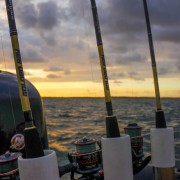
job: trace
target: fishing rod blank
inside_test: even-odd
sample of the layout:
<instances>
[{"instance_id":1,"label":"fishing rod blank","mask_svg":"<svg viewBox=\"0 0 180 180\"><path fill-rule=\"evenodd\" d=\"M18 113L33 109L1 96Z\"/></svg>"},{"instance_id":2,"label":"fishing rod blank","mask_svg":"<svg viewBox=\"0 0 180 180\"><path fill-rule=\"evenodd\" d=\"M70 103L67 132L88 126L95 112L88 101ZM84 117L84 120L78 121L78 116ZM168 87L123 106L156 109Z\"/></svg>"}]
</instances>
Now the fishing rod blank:
<instances>
[{"instance_id":1,"label":"fishing rod blank","mask_svg":"<svg viewBox=\"0 0 180 180\"><path fill-rule=\"evenodd\" d=\"M156 63L155 55L154 50L153 41L152 36L150 23L148 10L147 5L147 4L146 0L143 0L144 9L145 13L145 17L146 21L148 35L149 45L150 52L151 58L152 69L153 73L154 83L155 90L156 102L157 111L156 112L156 128L166 128L166 123L164 113L161 107L160 93L159 88L158 77Z\"/></svg>"},{"instance_id":2,"label":"fishing rod blank","mask_svg":"<svg viewBox=\"0 0 180 180\"><path fill-rule=\"evenodd\" d=\"M23 114L24 112L25 126L24 132L25 144L26 158L34 158L44 156L43 148L42 146L40 137L36 127L34 126L32 113L29 100L27 88L26 86L24 74L20 51L18 37L15 20L14 12L13 7L12 0L5 0L7 12L11 40L15 64L17 77L19 91L21 102L22 108Z\"/></svg>"},{"instance_id":3,"label":"fishing rod blank","mask_svg":"<svg viewBox=\"0 0 180 180\"><path fill-rule=\"evenodd\" d=\"M104 90L106 105L107 114L108 116L106 118L106 127L107 137L119 137L120 135L118 124L116 116L113 116L113 111L111 98L109 85L107 72L106 67L105 57L103 48L103 44L101 34L100 27L97 10L96 4L95 0L91 0L91 4L93 17L95 30L97 44L99 56L100 63Z\"/></svg>"}]
</instances>

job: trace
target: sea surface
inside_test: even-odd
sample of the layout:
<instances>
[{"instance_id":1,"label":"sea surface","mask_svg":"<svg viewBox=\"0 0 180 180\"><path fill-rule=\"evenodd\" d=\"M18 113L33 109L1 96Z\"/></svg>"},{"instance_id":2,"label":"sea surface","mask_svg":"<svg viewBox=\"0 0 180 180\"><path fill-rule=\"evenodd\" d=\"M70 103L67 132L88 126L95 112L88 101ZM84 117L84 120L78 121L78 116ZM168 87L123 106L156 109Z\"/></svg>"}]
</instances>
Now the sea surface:
<instances>
[{"instance_id":1,"label":"sea surface","mask_svg":"<svg viewBox=\"0 0 180 180\"><path fill-rule=\"evenodd\" d=\"M45 117L47 125L49 144L50 148L55 150L57 154L58 158L59 165L64 165L68 163L67 153L75 150L74 141L80 139L84 137L93 138L100 140L102 136L106 136L105 129L105 121L106 113L105 102L103 98L43 98L45 113ZM142 127L142 134L144 138L144 151L145 155L150 154L150 139L149 141L150 128L155 127L155 100L152 98L113 98L112 100L114 113L117 117L121 134L124 134L124 128L130 123L138 123L138 125ZM176 162L176 166L180 167L180 98L162 98L162 108L164 111L168 127L173 127L174 129L175 144ZM69 179L67 176L60 179Z\"/></svg>"}]
</instances>

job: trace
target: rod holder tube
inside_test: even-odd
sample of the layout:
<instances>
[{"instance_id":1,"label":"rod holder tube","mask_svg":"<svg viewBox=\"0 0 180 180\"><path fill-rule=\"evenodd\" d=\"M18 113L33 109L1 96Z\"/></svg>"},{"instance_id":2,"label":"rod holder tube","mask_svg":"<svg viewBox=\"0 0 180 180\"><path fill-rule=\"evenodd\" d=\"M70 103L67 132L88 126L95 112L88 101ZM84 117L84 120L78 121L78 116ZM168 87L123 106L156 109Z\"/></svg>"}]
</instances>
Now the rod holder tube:
<instances>
[{"instance_id":1,"label":"rod holder tube","mask_svg":"<svg viewBox=\"0 0 180 180\"><path fill-rule=\"evenodd\" d=\"M169 128L171 127L167 128L151 128L150 132L151 146L152 165L155 167L163 167L161 168L174 167L175 165L175 158L174 139L174 133L173 128Z\"/></svg>"},{"instance_id":2,"label":"rod holder tube","mask_svg":"<svg viewBox=\"0 0 180 180\"><path fill-rule=\"evenodd\" d=\"M44 150L44 152L45 156L37 158L28 159L24 159L21 157L18 158L18 162L20 177L21 180L60 180L57 159L55 151L51 150Z\"/></svg>"},{"instance_id":3,"label":"rod holder tube","mask_svg":"<svg viewBox=\"0 0 180 180\"><path fill-rule=\"evenodd\" d=\"M121 135L121 137L113 138L103 138L101 139L102 145L102 153L103 161L104 179L107 180L116 180L120 179L125 180L133 180L132 160L132 154L131 150L130 139L129 135Z\"/></svg>"},{"instance_id":4,"label":"rod holder tube","mask_svg":"<svg viewBox=\"0 0 180 180\"><path fill-rule=\"evenodd\" d=\"M150 132L151 146L151 154L152 160L153 172L154 180L173 180L175 175L174 169L175 165L175 158L174 139L174 133L173 128L151 128Z\"/></svg>"}]
</instances>

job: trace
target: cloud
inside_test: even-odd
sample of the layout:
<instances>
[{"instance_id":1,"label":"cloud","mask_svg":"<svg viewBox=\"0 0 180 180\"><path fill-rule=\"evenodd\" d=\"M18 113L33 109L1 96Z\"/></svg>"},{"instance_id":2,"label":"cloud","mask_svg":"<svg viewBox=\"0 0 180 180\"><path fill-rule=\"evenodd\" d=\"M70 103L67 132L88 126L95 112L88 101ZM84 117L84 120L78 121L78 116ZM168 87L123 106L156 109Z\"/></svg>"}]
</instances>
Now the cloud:
<instances>
[{"instance_id":1,"label":"cloud","mask_svg":"<svg viewBox=\"0 0 180 180\"><path fill-rule=\"evenodd\" d=\"M40 63L45 62L46 60L38 51L31 48L24 48L22 52L21 51L22 57L23 62Z\"/></svg>"},{"instance_id":2,"label":"cloud","mask_svg":"<svg viewBox=\"0 0 180 180\"><path fill-rule=\"evenodd\" d=\"M147 59L144 55L137 53L127 53L129 54L125 53L127 54L123 54L118 57L117 58L116 62L119 64L125 65L129 65L131 63L139 63L146 62L147 60Z\"/></svg>"},{"instance_id":3,"label":"cloud","mask_svg":"<svg viewBox=\"0 0 180 180\"><path fill-rule=\"evenodd\" d=\"M39 11L39 15L38 19L39 21L37 22L40 22L39 26L44 29L52 29L53 27L58 25L58 18L59 16L58 7L54 2L50 1L46 2L43 2L38 4L37 7Z\"/></svg>"},{"instance_id":4,"label":"cloud","mask_svg":"<svg viewBox=\"0 0 180 180\"><path fill-rule=\"evenodd\" d=\"M179 71L180 74L180 61L179 59L176 63L176 66Z\"/></svg>"},{"instance_id":5,"label":"cloud","mask_svg":"<svg viewBox=\"0 0 180 180\"><path fill-rule=\"evenodd\" d=\"M56 79L61 78L61 76L54 74L48 74L46 77L50 79Z\"/></svg>"},{"instance_id":6,"label":"cloud","mask_svg":"<svg viewBox=\"0 0 180 180\"><path fill-rule=\"evenodd\" d=\"M47 44L49 46L53 46L57 45L57 43L54 35L53 37L52 34L46 33L42 31L41 33L40 31L40 34L43 39Z\"/></svg>"},{"instance_id":7,"label":"cloud","mask_svg":"<svg viewBox=\"0 0 180 180\"><path fill-rule=\"evenodd\" d=\"M93 51L90 51L89 54L90 59L98 59L98 56L97 52Z\"/></svg>"},{"instance_id":8,"label":"cloud","mask_svg":"<svg viewBox=\"0 0 180 180\"><path fill-rule=\"evenodd\" d=\"M30 4L27 4L21 1L22 2L17 5L20 5L15 8L15 11L16 9L15 14L17 18L21 23L24 27L28 28L36 26L38 22L38 13L34 5L35 4L28 3Z\"/></svg>"},{"instance_id":9,"label":"cloud","mask_svg":"<svg viewBox=\"0 0 180 180\"><path fill-rule=\"evenodd\" d=\"M131 79L138 80L138 81L141 80L142 81L146 79L144 78L146 77L142 76L143 75L137 72L129 72L128 74Z\"/></svg>"},{"instance_id":10,"label":"cloud","mask_svg":"<svg viewBox=\"0 0 180 180\"><path fill-rule=\"evenodd\" d=\"M56 3L52 1L42 2L38 3L37 5L30 2L28 2L20 1L16 7L16 14L18 19L22 25L26 28L39 28L42 30L52 30L54 27L59 25L60 21L59 17L60 13L59 8Z\"/></svg>"},{"instance_id":11,"label":"cloud","mask_svg":"<svg viewBox=\"0 0 180 180\"><path fill-rule=\"evenodd\" d=\"M105 3L98 4L98 11L102 33L103 33L105 37L112 41L108 42L112 48L113 44L114 43L118 37L119 43L125 43L125 40L129 41L129 45L135 39L137 43L145 41L147 36L146 24L145 19L144 13L143 2L141 1L126 1L116 0L108 1L110 0L105 0ZM152 1L147 1L148 5L150 19L151 23L152 33L155 40L165 41L170 42L176 43L180 42L179 33L180 28L180 24L178 18L180 14L179 10L180 8L180 0L172 0L170 4L168 1L160 0L158 1L154 0L150 0Z\"/></svg>"},{"instance_id":12,"label":"cloud","mask_svg":"<svg viewBox=\"0 0 180 180\"><path fill-rule=\"evenodd\" d=\"M114 80L114 84L115 83L119 84L117 83L121 83L123 82L118 79L130 78L134 80L141 81L145 80L145 79L144 75L142 78L142 74L134 71L130 71L132 72L127 72L115 73L111 73L109 77L110 77L111 80Z\"/></svg>"},{"instance_id":13,"label":"cloud","mask_svg":"<svg viewBox=\"0 0 180 180\"><path fill-rule=\"evenodd\" d=\"M71 0L73 1L69 1L69 5L68 9L65 10L68 12L68 20L72 20L80 23L82 19L84 21L85 18L89 19L90 16L92 16L90 2L86 3L86 1L82 0L78 0L78 4L77 1Z\"/></svg>"},{"instance_id":14,"label":"cloud","mask_svg":"<svg viewBox=\"0 0 180 180\"><path fill-rule=\"evenodd\" d=\"M112 82L116 84L118 85L122 84L122 81L116 80Z\"/></svg>"},{"instance_id":15,"label":"cloud","mask_svg":"<svg viewBox=\"0 0 180 180\"><path fill-rule=\"evenodd\" d=\"M60 68L55 66L52 66L47 69L44 69L44 71L55 72L59 72L65 74L63 75L67 75L71 74L71 71L67 69Z\"/></svg>"},{"instance_id":16,"label":"cloud","mask_svg":"<svg viewBox=\"0 0 180 180\"><path fill-rule=\"evenodd\" d=\"M64 1L52 0L30 0L26 1L22 0L18 0L14 5L15 12L22 56L22 60L26 62L43 62L38 64L28 63L29 68L40 68L44 70L47 75L47 81L57 80L60 76L62 81L86 80L90 77L87 72L91 73L90 64L93 68L94 72L93 76L101 76L100 71L93 21L91 9L90 1L78 0L79 1L71 0ZM124 80L128 78L132 78L136 80L142 80L142 78L152 77L151 69L149 59L150 61L147 33L143 5L143 1L121 0L103 0L105 1L96 0L105 52L106 63L109 77L115 81ZM180 17L180 0L172 0L170 3L164 0L152 0L147 1L151 23L154 45L157 61L158 68L158 73L164 77L176 77L180 70L179 60L180 58L179 47L180 38L179 33L180 25L178 17ZM7 29L7 20L3 18L1 30L9 39L9 33ZM10 49L11 45L7 42L5 49L6 54L8 60L11 53Z\"/></svg>"},{"instance_id":17,"label":"cloud","mask_svg":"<svg viewBox=\"0 0 180 180\"><path fill-rule=\"evenodd\" d=\"M24 73L25 76L31 76L33 74L25 70Z\"/></svg>"},{"instance_id":18,"label":"cloud","mask_svg":"<svg viewBox=\"0 0 180 180\"><path fill-rule=\"evenodd\" d=\"M135 35L138 33L142 32L144 27L144 23L142 15L142 10L143 12L142 5L142 1L125 1L113 0L113 3L107 0L106 1L106 6L100 6L98 7L100 19L100 23L101 23L105 33L107 33L106 34L110 32L114 34L125 34L130 33Z\"/></svg>"},{"instance_id":19,"label":"cloud","mask_svg":"<svg viewBox=\"0 0 180 180\"><path fill-rule=\"evenodd\" d=\"M51 72L57 71L61 71L59 72L64 71L64 70L65 69L54 66L49 67L48 69L44 69L44 71L53 71Z\"/></svg>"},{"instance_id":20,"label":"cloud","mask_svg":"<svg viewBox=\"0 0 180 180\"><path fill-rule=\"evenodd\" d=\"M64 74L67 75L71 74L71 71L69 70L64 70Z\"/></svg>"},{"instance_id":21,"label":"cloud","mask_svg":"<svg viewBox=\"0 0 180 180\"><path fill-rule=\"evenodd\" d=\"M180 38L179 34L180 28L179 26L176 30L176 27L175 29L171 27L168 28L167 26L165 30L165 27L164 29L160 28L155 35L155 38L161 41L165 41L169 42L178 43L180 42Z\"/></svg>"},{"instance_id":22,"label":"cloud","mask_svg":"<svg viewBox=\"0 0 180 180\"><path fill-rule=\"evenodd\" d=\"M162 68L158 69L158 74L161 75L165 75L169 73L169 70L166 68Z\"/></svg>"},{"instance_id":23,"label":"cloud","mask_svg":"<svg viewBox=\"0 0 180 180\"><path fill-rule=\"evenodd\" d=\"M123 73L113 73L115 72L112 73L109 75L110 79L114 79L113 80L126 77L126 73L122 72Z\"/></svg>"},{"instance_id":24,"label":"cloud","mask_svg":"<svg viewBox=\"0 0 180 180\"><path fill-rule=\"evenodd\" d=\"M152 25L155 24L153 25L164 27L165 29L169 27L170 27L175 30L173 27L178 27L180 26L178 18L177 18L179 15L180 1L178 0L171 0L171 3L170 3L167 1L161 0L157 1L155 0L151 0L153 1L148 1L149 11L150 16L152 20Z\"/></svg>"}]
</instances>

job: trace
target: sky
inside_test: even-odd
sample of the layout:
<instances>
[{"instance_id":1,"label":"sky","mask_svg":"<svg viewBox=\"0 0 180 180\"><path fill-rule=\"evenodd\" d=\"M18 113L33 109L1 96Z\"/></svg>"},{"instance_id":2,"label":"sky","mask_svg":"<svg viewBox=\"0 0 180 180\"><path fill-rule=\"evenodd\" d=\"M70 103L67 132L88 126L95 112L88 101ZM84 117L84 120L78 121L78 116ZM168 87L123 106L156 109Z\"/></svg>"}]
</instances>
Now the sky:
<instances>
[{"instance_id":1,"label":"sky","mask_svg":"<svg viewBox=\"0 0 180 180\"><path fill-rule=\"evenodd\" d=\"M30 0L26 1L22 0L13 0L17 29L25 76L37 89L43 97L103 97L104 94L95 36L90 0ZM113 96L146 97L154 97L154 88L148 40L142 0L96 0L101 30L111 94ZM180 10L180 0L147 0L154 44L161 97L180 97ZM5 5L5 1L0 1L0 34L1 38L0 59L0 69L6 71L15 72L7 18Z\"/></svg>"}]
</instances>

